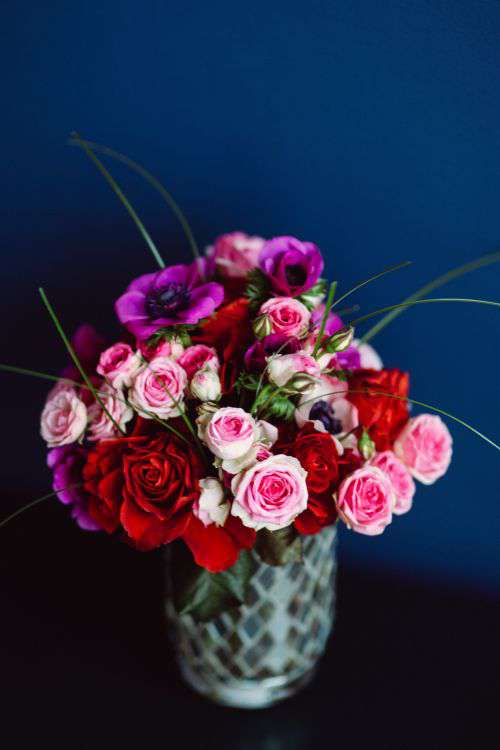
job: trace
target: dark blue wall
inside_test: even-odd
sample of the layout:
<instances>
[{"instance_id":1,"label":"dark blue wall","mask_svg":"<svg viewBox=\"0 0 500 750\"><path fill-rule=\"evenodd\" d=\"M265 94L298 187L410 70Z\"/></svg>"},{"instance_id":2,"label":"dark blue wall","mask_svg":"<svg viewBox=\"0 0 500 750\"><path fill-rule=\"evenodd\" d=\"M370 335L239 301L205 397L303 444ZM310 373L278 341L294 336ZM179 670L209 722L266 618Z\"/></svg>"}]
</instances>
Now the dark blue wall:
<instances>
[{"instance_id":1,"label":"dark blue wall","mask_svg":"<svg viewBox=\"0 0 500 750\"><path fill-rule=\"evenodd\" d=\"M64 144L71 129L130 154L157 172L185 209L202 244L224 231L240 228L268 236L287 233L317 242L326 254L328 274L345 286L397 261L413 258L415 267L366 289L359 299L365 311L395 302L433 275L500 246L500 6L497 2L372 0L251 2L51 2L13 3L3 11L2 222L1 360L57 371L65 358L37 297L36 286L43 283L69 329L83 318L113 332L112 301L131 278L154 266L128 217L85 156ZM499 457L496 451L454 424L455 460L449 475L433 488L420 487L414 511L375 540L344 534L343 554L350 560L460 584L500 589ZM376 341L386 362L412 370L412 394L464 417L498 439L500 316L490 307L424 306L406 313ZM45 384L2 376L2 485L31 497L47 485L43 447L34 431ZM164 253L171 260L187 257L187 246L175 222L154 192L124 170L113 167ZM491 268L449 286L447 294L498 299L500 268Z\"/></svg>"}]
</instances>

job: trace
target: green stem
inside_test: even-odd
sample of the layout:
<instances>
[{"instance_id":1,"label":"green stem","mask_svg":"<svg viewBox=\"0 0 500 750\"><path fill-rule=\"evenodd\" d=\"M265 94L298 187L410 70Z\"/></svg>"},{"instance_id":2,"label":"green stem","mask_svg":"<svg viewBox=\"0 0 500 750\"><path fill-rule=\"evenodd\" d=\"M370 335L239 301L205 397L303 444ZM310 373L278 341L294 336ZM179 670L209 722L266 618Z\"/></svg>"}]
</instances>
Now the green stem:
<instances>
[{"instance_id":1,"label":"green stem","mask_svg":"<svg viewBox=\"0 0 500 750\"><path fill-rule=\"evenodd\" d=\"M337 285L337 280L331 283L327 299L325 304L325 308L320 327L312 355L313 358L316 358L319 348L320 348L326 325L329 313L332 307L336 289Z\"/></svg>"},{"instance_id":2,"label":"green stem","mask_svg":"<svg viewBox=\"0 0 500 750\"><path fill-rule=\"evenodd\" d=\"M355 292L362 288L368 284L384 276L395 271L399 270L412 264L412 261L405 261L393 266L389 267L378 273L359 283L349 290L347 292L337 299L333 307L335 307L349 296Z\"/></svg>"},{"instance_id":3,"label":"green stem","mask_svg":"<svg viewBox=\"0 0 500 750\"><path fill-rule=\"evenodd\" d=\"M462 303L472 303L500 307L500 303L487 300L464 298L428 298L426 299L421 299L410 302L404 302L379 309L358 318L350 322L349 325L353 327L371 318L386 312L421 304L434 303L447 303L451 302Z\"/></svg>"},{"instance_id":4,"label":"green stem","mask_svg":"<svg viewBox=\"0 0 500 750\"><path fill-rule=\"evenodd\" d=\"M498 450L500 450L500 446L492 440L468 423L452 414L432 405L407 397L405 397L379 391L375 391L371 392L367 389L350 389L348 393L355 393L364 394L370 396L376 396L392 398L404 401L425 408L442 415L456 422L469 430ZM322 394L322 398L334 395L344 395L346 391L336 391ZM318 397L313 397L301 403L302 406L312 401L316 401Z\"/></svg>"},{"instance_id":5,"label":"green stem","mask_svg":"<svg viewBox=\"0 0 500 750\"><path fill-rule=\"evenodd\" d=\"M98 394L90 379L84 370L74 349L64 331L59 320L46 295L44 290L40 286L39 292L47 310L72 360L79 371L86 384L101 407L116 429L123 435L126 434L118 424L106 407L104 403Z\"/></svg>"},{"instance_id":6,"label":"green stem","mask_svg":"<svg viewBox=\"0 0 500 750\"><path fill-rule=\"evenodd\" d=\"M432 280L403 301L409 303L421 298L449 282L475 270L491 265L500 261L500 252L487 254L467 263L455 268ZM362 342L368 342L394 319L403 312L403 308L398 310L392 311L374 325L361 339Z\"/></svg>"},{"instance_id":7,"label":"green stem","mask_svg":"<svg viewBox=\"0 0 500 750\"><path fill-rule=\"evenodd\" d=\"M104 177L126 209L133 220L154 257L160 268L164 268L165 264L152 239L139 217L120 187L116 181L98 158L93 152L86 141L82 140L77 133L73 133L73 138L83 149L87 155L93 162Z\"/></svg>"},{"instance_id":8,"label":"green stem","mask_svg":"<svg viewBox=\"0 0 500 750\"><path fill-rule=\"evenodd\" d=\"M46 373L4 364L0 364L0 371L34 377L58 383L63 382L73 386L87 390L92 391L87 385L67 378L63 378ZM188 439L167 422L163 420L155 414L146 410L140 408L135 405L131 405L133 409L140 414L145 415L161 425L165 428L170 431L190 446ZM130 405L126 399L115 396L118 401L127 405ZM102 396L107 395L100 391L96 390L97 395Z\"/></svg>"},{"instance_id":9,"label":"green stem","mask_svg":"<svg viewBox=\"0 0 500 750\"><path fill-rule=\"evenodd\" d=\"M93 150L104 154L124 164L138 174L150 184L153 188L157 190L174 214L180 223L195 258L202 257L190 226L183 212L173 197L165 188L154 175L137 162L107 146L90 141L81 139L71 138L69 143L84 149L84 144Z\"/></svg>"}]
</instances>

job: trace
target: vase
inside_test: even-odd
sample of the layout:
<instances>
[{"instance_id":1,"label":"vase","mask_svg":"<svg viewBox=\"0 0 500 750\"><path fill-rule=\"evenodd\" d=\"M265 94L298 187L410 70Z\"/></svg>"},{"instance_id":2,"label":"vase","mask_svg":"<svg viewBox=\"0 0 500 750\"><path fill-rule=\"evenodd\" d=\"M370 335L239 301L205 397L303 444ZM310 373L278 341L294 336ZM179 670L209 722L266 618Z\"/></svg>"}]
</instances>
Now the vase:
<instances>
[{"instance_id":1,"label":"vase","mask_svg":"<svg viewBox=\"0 0 500 750\"><path fill-rule=\"evenodd\" d=\"M302 561L274 567L265 563L252 551L255 567L243 605L225 612L206 622L196 622L190 614L178 615L170 595L173 572L167 561L167 591L165 603L169 634L182 677L195 691L220 704L241 708L264 708L295 694L312 680L332 629L335 605L336 549L336 528L330 527L317 534L303 537Z\"/></svg>"}]
</instances>

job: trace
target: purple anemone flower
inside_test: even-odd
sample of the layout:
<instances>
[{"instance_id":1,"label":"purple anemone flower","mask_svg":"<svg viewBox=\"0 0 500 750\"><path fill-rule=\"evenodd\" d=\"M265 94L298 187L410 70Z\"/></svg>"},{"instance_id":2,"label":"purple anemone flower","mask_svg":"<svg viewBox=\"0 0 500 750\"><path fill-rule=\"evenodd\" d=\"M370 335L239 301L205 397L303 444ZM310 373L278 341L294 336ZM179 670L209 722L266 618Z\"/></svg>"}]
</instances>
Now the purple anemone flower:
<instances>
[{"instance_id":1,"label":"purple anemone flower","mask_svg":"<svg viewBox=\"0 0 500 750\"><path fill-rule=\"evenodd\" d=\"M97 531L101 528L90 516L87 509L88 496L83 487L83 469L86 458L86 451L80 446L72 444L51 449L47 454L47 463L53 474L53 489L57 492L57 496L62 503L71 506L71 514L81 529L89 531Z\"/></svg>"},{"instance_id":2,"label":"purple anemone flower","mask_svg":"<svg viewBox=\"0 0 500 750\"><path fill-rule=\"evenodd\" d=\"M203 318L210 316L224 300L224 288L218 283L205 281L200 272L200 265L196 261L192 264L172 266L155 273L146 274L134 280L123 295L115 303L116 312L121 323L139 340L146 340L161 327L183 324L196 324Z\"/></svg>"},{"instance_id":3,"label":"purple anemone flower","mask_svg":"<svg viewBox=\"0 0 500 750\"><path fill-rule=\"evenodd\" d=\"M319 279L324 267L324 262L318 247L314 244L309 242L302 242L294 237L286 236L280 236L267 241L264 245L259 258L259 264L261 269L268 277L275 291L286 296L296 296L305 292L312 288Z\"/></svg>"},{"instance_id":4,"label":"purple anemone flower","mask_svg":"<svg viewBox=\"0 0 500 750\"><path fill-rule=\"evenodd\" d=\"M280 333L276 334L271 334L256 342L247 350L244 360L246 369L251 372L262 372L266 366L266 358L276 353L285 354L295 353L301 349L301 342L295 337L288 337L283 334Z\"/></svg>"},{"instance_id":5,"label":"purple anemone flower","mask_svg":"<svg viewBox=\"0 0 500 750\"><path fill-rule=\"evenodd\" d=\"M361 359L360 352L354 344L351 344L347 349L342 352L336 352L335 357L336 363L339 369L346 370L353 370L360 369L361 365Z\"/></svg>"}]
</instances>

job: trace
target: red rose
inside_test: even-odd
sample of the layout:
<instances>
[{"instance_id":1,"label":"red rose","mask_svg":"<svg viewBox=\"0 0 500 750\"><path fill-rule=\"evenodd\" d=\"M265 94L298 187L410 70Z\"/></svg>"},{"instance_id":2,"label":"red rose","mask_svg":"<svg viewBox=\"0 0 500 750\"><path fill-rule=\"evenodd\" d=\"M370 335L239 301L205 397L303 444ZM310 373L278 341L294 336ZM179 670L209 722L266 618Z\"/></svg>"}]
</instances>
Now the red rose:
<instances>
[{"instance_id":1,"label":"red rose","mask_svg":"<svg viewBox=\"0 0 500 750\"><path fill-rule=\"evenodd\" d=\"M347 397L358 409L360 424L366 428L375 444L378 451L383 451L392 448L393 443L409 416L408 405L404 399L409 394L409 375L396 369L387 369L382 371L368 370L360 370L353 372L349 379L349 392ZM377 395L377 392L391 394L401 398L393 398L389 396ZM368 391L363 393L357 391Z\"/></svg>"},{"instance_id":2,"label":"red rose","mask_svg":"<svg viewBox=\"0 0 500 750\"><path fill-rule=\"evenodd\" d=\"M299 533L306 534L318 533L324 526L330 525L337 519L337 512L333 496L339 477L339 458L336 445L330 433L317 432L311 424L306 424L296 435L293 442L278 444L279 451L296 457L307 472L306 482L309 496L307 509L296 518L295 526Z\"/></svg>"},{"instance_id":3,"label":"red rose","mask_svg":"<svg viewBox=\"0 0 500 750\"><path fill-rule=\"evenodd\" d=\"M203 324L201 332L193 336L194 343L202 343L214 347L226 362L236 357L241 357L254 339L248 308L249 304L247 299L241 297L223 306L210 318Z\"/></svg>"},{"instance_id":4,"label":"red rose","mask_svg":"<svg viewBox=\"0 0 500 750\"><path fill-rule=\"evenodd\" d=\"M183 535L183 539L190 549L197 564L213 573L219 573L232 566L237 560L241 549L249 549L255 545L256 533L254 529L245 527L237 517L229 515L223 527L212 524L205 526L196 516L192 515Z\"/></svg>"},{"instance_id":5,"label":"red rose","mask_svg":"<svg viewBox=\"0 0 500 750\"><path fill-rule=\"evenodd\" d=\"M137 548L147 550L169 542L183 534L190 520L192 503L199 494L198 481L204 472L202 463L195 449L170 432L157 432L151 435L135 435L131 437L102 441L90 450L84 470L85 489L90 493L89 510L91 517L111 534L121 525Z\"/></svg>"}]
</instances>

